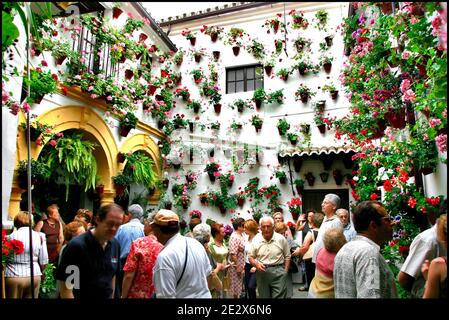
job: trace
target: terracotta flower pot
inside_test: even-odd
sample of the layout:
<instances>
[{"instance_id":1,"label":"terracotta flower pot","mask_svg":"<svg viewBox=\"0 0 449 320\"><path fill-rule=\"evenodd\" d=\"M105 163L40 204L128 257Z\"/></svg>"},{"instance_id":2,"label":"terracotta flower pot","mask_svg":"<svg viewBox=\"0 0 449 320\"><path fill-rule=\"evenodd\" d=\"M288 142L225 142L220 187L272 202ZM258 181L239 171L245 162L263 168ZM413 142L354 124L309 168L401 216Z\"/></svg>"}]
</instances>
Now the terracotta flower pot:
<instances>
[{"instance_id":1,"label":"terracotta flower pot","mask_svg":"<svg viewBox=\"0 0 449 320\"><path fill-rule=\"evenodd\" d=\"M259 109L261 108L262 104L262 100L258 99L256 99L255 102L256 108Z\"/></svg>"},{"instance_id":2,"label":"terracotta flower pot","mask_svg":"<svg viewBox=\"0 0 449 320\"><path fill-rule=\"evenodd\" d=\"M126 160L125 155L121 152L120 151L117 155L117 161L120 163L122 163Z\"/></svg>"},{"instance_id":3,"label":"terracotta flower pot","mask_svg":"<svg viewBox=\"0 0 449 320\"><path fill-rule=\"evenodd\" d=\"M245 200L244 198L238 198L237 201L238 205L240 206L238 207L243 207Z\"/></svg>"},{"instance_id":4,"label":"terracotta flower pot","mask_svg":"<svg viewBox=\"0 0 449 320\"><path fill-rule=\"evenodd\" d=\"M273 28L275 35L278 31L279 27L279 22L277 21L276 20L273 26Z\"/></svg>"},{"instance_id":5,"label":"terracotta flower pot","mask_svg":"<svg viewBox=\"0 0 449 320\"><path fill-rule=\"evenodd\" d=\"M295 172L299 172L301 169L303 163L303 159L299 157L295 157L293 160L293 163Z\"/></svg>"},{"instance_id":6,"label":"terracotta flower pot","mask_svg":"<svg viewBox=\"0 0 449 320\"><path fill-rule=\"evenodd\" d=\"M306 103L308 102L309 95L307 94L301 94L300 97L301 102Z\"/></svg>"},{"instance_id":7,"label":"terracotta flower pot","mask_svg":"<svg viewBox=\"0 0 449 320\"><path fill-rule=\"evenodd\" d=\"M141 42L145 41L148 37L145 33L141 33L139 36L139 41Z\"/></svg>"},{"instance_id":8,"label":"terracotta flower pot","mask_svg":"<svg viewBox=\"0 0 449 320\"><path fill-rule=\"evenodd\" d=\"M66 56L62 56L56 59L56 63L57 65L61 65L65 60L67 58Z\"/></svg>"},{"instance_id":9,"label":"terracotta flower pot","mask_svg":"<svg viewBox=\"0 0 449 320\"><path fill-rule=\"evenodd\" d=\"M39 137L41 134L41 132L37 130L37 129L31 126L30 127L30 140L35 142Z\"/></svg>"},{"instance_id":10,"label":"terracotta flower pot","mask_svg":"<svg viewBox=\"0 0 449 320\"><path fill-rule=\"evenodd\" d=\"M219 104L214 104L214 110L216 113L220 113L221 111L221 106L223 105Z\"/></svg>"},{"instance_id":11,"label":"terracotta flower pot","mask_svg":"<svg viewBox=\"0 0 449 320\"><path fill-rule=\"evenodd\" d=\"M125 62L127 58L123 55L118 61L120 63L124 63Z\"/></svg>"},{"instance_id":12,"label":"terracotta flower pot","mask_svg":"<svg viewBox=\"0 0 449 320\"><path fill-rule=\"evenodd\" d=\"M125 77L128 81L129 80L133 77L133 71L129 69L126 69L125 72Z\"/></svg>"},{"instance_id":13,"label":"terracotta flower pot","mask_svg":"<svg viewBox=\"0 0 449 320\"><path fill-rule=\"evenodd\" d=\"M280 178L279 179L280 183L282 184L286 184L287 182L287 177L282 177Z\"/></svg>"},{"instance_id":14,"label":"terracotta flower pot","mask_svg":"<svg viewBox=\"0 0 449 320\"><path fill-rule=\"evenodd\" d=\"M232 46L233 54L236 56L238 56L240 51L240 47L238 46L234 46L233 48Z\"/></svg>"},{"instance_id":15,"label":"terracotta flower pot","mask_svg":"<svg viewBox=\"0 0 449 320\"><path fill-rule=\"evenodd\" d=\"M123 126L120 126L120 135L123 137L127 137L127 136L129 133L131 129L131 128Z\"/></svg>"},{"instance_id":16,"label":"terracotta flower pot","mask_svg":"<svg viewBox=\"0 0 449 320\"><path fill-rule=\"evenodd\" d=\"M392 3L390 2L383 2L379 3L381 11L385 14L388 15L392 13Z\"/></svg>"},{"instance_id":17,"label":"terracotta flower pot","mask_svg":"<svg viewBox=\"0 0 449 320\"><path fill-rule=\"evenodd\" d=\"M212 42L216 42L218 38L218 33L211 33L210 36Z\"/></svg>"},{"instance_id":18,"label":"terracotta flower pot","mask_svg":"<svg viewBox=\"0 0 449 320\"><path fill-rule=\"evenodd\" d=\"M397 110L391 109L389 109L385 115L385 118L392 127L397 129L401 129L405 128L406 124L405 117L405 109L402 108Z\"/></svg>"},{"instance_id":19,"label":"terracotta flower pot","mask_svg":"<svg viewBox=\"0 0 449 320\"><path fill-rule=\"evenodd\" d=\"M189 122L189 129L191 133L193 133L194 127L194 123L193 122Z\"/></svg>"},{"instance_id":20,"label":"terracotta flower pot","mask_svg":"<svg viewBox=\"0 0 449 320\"><path fill-rule=\"evenodd\" d=\"M329 173L327 172L322 172L321 174L320 172L320 177L322 182L324 183L328 181Z\"/></svg>"},{"instance_id":21,"label":"terracotta flower pot","mask_svg":"<svg viewBox=\"0 0 449 320\"><path fill-rule=\"evenodd\" d=\"M330 73L331 72L332 64L333 63L327 63L323 64L323 67L326 73Z\"/></svg>"},{"instance_id":22,"label":"terracotta flower pot","mask_svg":"<svg viewBox=\"0 0 449 320\"><path fill-rule=\"evenodd\" d=\"M265 66L264 69L268 77L269 76L270 76L272 72L272 66Z\"/></svg>"},{"instance_id":23,"label":"terracotta flower pot","mask_svg":"<svg viewBox=\"0 0 449 320\"><path fill-rule=\"evenodd\" d=\"M321 134L325 134L326 128L325 129L325 124L322 124L317 126L319 130L319 131Z\"/></svg>"},{"instance_id":24,"label":"terracotta flower pot","mask_svg":"<svg viewBox=\"0 0 449 320\"><path fill-rule=\"evenodd\" d=\"M194 55L194 59L196 63L199 63L201 61L201 57L203 56L199 55Z\"/></svg>"},{"instance_id":25,"label":"terracotta flower pot","mask_svg":"<svg viewBox=\"0 0 449 320\"><path fill-rule=\"evenodd\" d=\"M220 51L213 51L213 56L214 60L218 61L217 60L219 59L220 55Z\"/></svg>"},{"instance_id":26,"label":"terracotta flower pot","mask_svg":"<svg viewBox=\"0 0 449 320\"><path fill-rule=\"evenodd\" d=\"M299 74L301 75L305 75L306 73L306 68L298 68Z\"/></svg>"},{"instance_id":27,"label":"terracotta flower pot","mask_svg":"<svg viewBox=\"0 0 449 320\"><path fill-rule=\"evenodd\" d=\"M126 186L125 185L121 185L115 184L116 197L117 196L122 196L124 193L126 189Z\"/></svg>"},{"instance_id":28,"label":"terracotta flower pot","mask_svg":"<svg viewBox=\"0 0 449 320\"><path fill-rule=\"evenodd\" d=\"M334 91L331 91L330 94L332 99L335 100L338 98L338 90Z\"/></svg>"},{"instance_id":29,"label":"terracotta flower pot","mask_svg":"<svg viewBox=\"0 0 449 320\"><path fill-rule=\"evenodd\" d=\"M191 38L189 39L192 46L194 46L196 43L196 38Z\"/></svg>"},{"instance_id":30,"label":"terracotta flower pot","mask_svg":"<svg viewBox=\"0 0 449 320\"><path fill-rule=\"evenodd\" d=\"M333 37L329 36L327 36L326 38L325 36L325 41L327 46L329 47L332 46L333 42Z\"/></svg>"},{"instance_id":31,"label":"terracotta flower pot","mask_svg":"<svg viewBox=\"0 0 449 320\"><path fill-rule=\"evenodd\" d=\"M119 8L113 8L113 18L116 19L121 15L123 11Z\"/></svg>"},{"instance_id":32,"label":"terracotta flower pot","mask_svg":"<svg viewBox=\"0 0 449 320\"><path fill-rule=\"evenodd\" d=\"M148 87L148 93L149 95L153 95L155 92L157 88L155 85L150 84Z\"/></svg>"},{"instance_id":33,"label":"terracotta flower pot","mask_svg":"<svg viewBox=\"0 0 449 320\"><path fill-rule=\"evenodd\" d=\"M298 186L296 185L295 187L298 194L302 194L304 190L304 187L300 186Z\"/></svg>"},{"instance_id":34,"label":"terracotta flower pot","mask_svg":"<svg viewBox=\"0 0 449 320\"><path fill-rule=\"evenodd\" d=\"M215 182L216 178L213 173L209 173L208 171L208 175L211 182Z\"/></svg>"}]
</instances>

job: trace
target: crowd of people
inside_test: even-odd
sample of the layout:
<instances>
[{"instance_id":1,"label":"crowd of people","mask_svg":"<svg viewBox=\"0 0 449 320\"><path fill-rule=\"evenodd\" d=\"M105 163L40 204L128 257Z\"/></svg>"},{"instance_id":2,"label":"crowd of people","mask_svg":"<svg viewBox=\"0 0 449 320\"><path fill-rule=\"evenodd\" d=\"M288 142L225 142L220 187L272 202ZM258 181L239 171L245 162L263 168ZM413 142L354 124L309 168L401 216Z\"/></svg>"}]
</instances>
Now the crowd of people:
<instances>
[{"instance_id":1,"label":"crowd of people","mask_svg":"<svg viewBox=\"0 0 449 320\"><path fill-rule=\"evenodd\" d=\"M392 239L394 221L381 203L376 201L360 202L350 215L349 210L340 207L340 198L334 194L327 194L322 201L321 212L307 210L299 217L294 231L299 235L295 239L284 221L282 211L263 216L260 220L237 218L232 221L233 233L228 237L223 224L215 223L211 225L202 222L200 217L191 217L188 233L182 235L179 215L170 210L162 209L145 217L141 206L133 203L125 210L117 204L108 204L101 207L95 216L88 209L79 209L71 223L63 224L57 205L49 205L46 215L32 222L27 212L19 212L14 219L15 230L7 237L24 242L24 252L13 257L6 267L6 297L11 298L23 298L38 297L43 268L49 263L54 264L60 298L280 298L293 297L292 274L304 269L305 283L299 290L308 292L308 298L398 298L394 276L380 251L381 246ZM413 241L409 254L398 275L397 282L415 298L447 298L447 228L446 207L442 206L439 217L434 226L420 233ZM33 251L30 255L30 235L32 236ZM34 276L32 286L30 279L32 267Z\"/></svg>"}]
</instances>

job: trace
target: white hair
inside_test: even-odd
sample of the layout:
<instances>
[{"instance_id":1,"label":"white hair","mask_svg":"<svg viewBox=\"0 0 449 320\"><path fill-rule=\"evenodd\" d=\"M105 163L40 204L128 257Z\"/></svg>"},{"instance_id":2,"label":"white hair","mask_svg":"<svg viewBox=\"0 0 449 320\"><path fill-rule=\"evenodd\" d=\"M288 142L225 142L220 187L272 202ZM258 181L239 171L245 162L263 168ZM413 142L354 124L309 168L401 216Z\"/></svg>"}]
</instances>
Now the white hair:
<instances>
[{"instance_id":1,"label":"white hair","mask_svg":"<svg viewBox=\"0 0 449 320\"><path fill-rule=\"evenodd\" d=\"M207 235L211 237L211 228L208 224L204 223L200 223L193 228L192 232L194 237L199 236L205 236Z\"/></svg>"},{"instance_id":2,"label":"white hair","mask_svg":"<svg viewBox=\"0 0 449 320\"><path fill-rule=\"evenodd\" d=\"M274 225L274 219L270 216L263 216L259 221L259 226L261 226L264 221L269 221L273 227Z\"/></svg>"}]
</instances>

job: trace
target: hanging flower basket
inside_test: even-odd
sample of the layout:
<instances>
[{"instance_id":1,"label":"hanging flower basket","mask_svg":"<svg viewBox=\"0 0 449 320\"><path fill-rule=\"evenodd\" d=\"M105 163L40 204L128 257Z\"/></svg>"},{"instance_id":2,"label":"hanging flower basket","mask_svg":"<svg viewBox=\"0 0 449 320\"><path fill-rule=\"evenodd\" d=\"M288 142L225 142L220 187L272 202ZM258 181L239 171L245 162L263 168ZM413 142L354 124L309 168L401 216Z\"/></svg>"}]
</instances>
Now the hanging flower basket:
<instances>
[{"instance_id":1,"label":"hanging flower basket","mask_svg":"<svg viewBox=\"0 0 449 320\"><path fill-rule=\"evenodd\" d=\"M120 16L123 12L120 8L116 7L114 8L113 9L113 18L116 19Z\"/></svg>"},{"instance_id":2,"label":"hanging flower basket","mask_svg":"<svg viewBox=\"0 0 449 320\"><path fill-rule=\"evenodd\" d=\"M214 104L214 110L216 113L220 113L221 111L221 109L222 105L220 104Z\"/></svg>"},{"instance_id":3,"label":"hanging flower basket","mask_svg":"<svg viewBox=\"0 0 449 320\"><path fill-rule=\"evenodd\" d=\"M217 61L220 57L220 51L213 51L213 58Z\"/></svg>"},{"instance_id":4,"label":"hanging flower basket","mask_svg":"<svg viewBox=\"0 0 449 320\"><path fill-rule=\"evenodd\" d=\"M405 117L405 109L401 108L397 110L390 108L385 115L385 118L392 127L397 129L401 129L405 128L406 124Z\"/></svg>"},{"instance_id":5,"label":"hanging flower basket","mask_svg":"<svg viewBox=\"0 0 449 320\"><path fill-rule=\"evenodd\" d=\"M238 46L234 46L233 48L232 46L233 54L236 56L238 56L240 51L240 47Z\"/></svg>"}]
</instances>

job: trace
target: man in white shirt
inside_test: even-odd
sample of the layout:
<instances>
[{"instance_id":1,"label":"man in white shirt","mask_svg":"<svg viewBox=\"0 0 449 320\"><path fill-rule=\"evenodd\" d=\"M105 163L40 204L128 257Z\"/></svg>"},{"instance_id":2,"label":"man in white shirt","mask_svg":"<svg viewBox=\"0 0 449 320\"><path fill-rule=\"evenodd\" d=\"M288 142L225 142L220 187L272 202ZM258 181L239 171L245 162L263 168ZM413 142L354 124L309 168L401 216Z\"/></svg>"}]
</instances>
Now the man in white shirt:
<instances>
[{"instance_id":1,"label":"man in white shirt","mask_svg":"<svg viewBox=\"0 0 449 320\"><path fill-rule=\"evenodd\" d=\"M212 270L207 254L204 248L198 241L193 238L186 237L179 234L179 216L171 210L161 209L155 216L151 225L155 236L164 247L158 256L153 272L153 281L156 293L156 298L212 298L208 287L207 278Z\"/></svg>"},{"instance_id":2,"label":"man in white shirt","mask_svg":"<svg viewBox=\"0 0 449 320\"><path fill-rule=\"evenodd\" d=\"M315 242L312 260L313 263L316 263L316 257L319 250L324 246L323 241L323 236L326 231L327 230L334 227L338 227L343 228L343 227L336 213L336 212L340 205L340 201L341 201L339 196L334 194L327 194L324 198L322 204L322 210L325 215L325 217L321 225Z\"/></svg>"}]
</instances>

